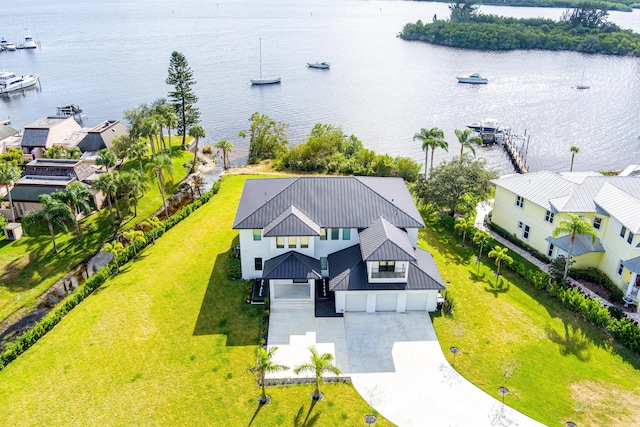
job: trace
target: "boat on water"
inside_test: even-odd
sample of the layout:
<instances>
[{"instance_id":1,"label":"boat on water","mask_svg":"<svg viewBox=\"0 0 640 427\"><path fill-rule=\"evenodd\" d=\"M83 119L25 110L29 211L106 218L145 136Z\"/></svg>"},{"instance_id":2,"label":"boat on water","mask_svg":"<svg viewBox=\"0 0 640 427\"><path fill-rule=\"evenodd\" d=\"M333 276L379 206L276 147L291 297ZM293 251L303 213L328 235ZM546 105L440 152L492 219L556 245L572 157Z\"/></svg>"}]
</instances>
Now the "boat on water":
<instances>
[{"instance_id":1,"label":"boat on water","mask_svg":"<svg viewBox=\"0 0 640 427\"><path fill-rule=\"evenodd\" d=\"M3 37L4 38L0 39L0 48L1 50L14 51L16 50L16 45L13 43L9 42Z\"/></svg>"},{"instance_id":2,"label":"boat on water","mask_svg":"<svg viewBox=\"0 0 640 427\"><path fill-rule=\"evenodd\" d=\"M479 73L475 72L467 76L458 76L457 79L459 83L476 84L485 84L489 83L487 78L483 78Z\"/></svg>"},{"instance_id":3,"label":"boat on water","mask_svg":"<svg viewBox=\"0 0 640 427\"><path fill-rule=\"evenodd\" d=\"M22 49L35 49L37 48L37 44L33 38L28 30L25 31L27 31L25 36L24 41L19 47Z\"/></svg>"},{"instance_id":4,"label":"boat on water","mask_svg":"<svg viewBox=\"0 0 640 427\"><path fill-rule=\"evenodd\" d=\"M487 119L478 122L474 122L466 126L466 127L475 131L482 134L493 134L503 132L504 130L503 126L500 125L496 119Z\"/></svg>"},{"instance_id":5,"label":"boat on water","mask_svg":"<svg viewBox=\"0 0 640 427\"><path fill-rule=\"evenodd\" d=\"M259 59L260 67L260 77L255 79L251 79L250 81L252 85L264 85L277 84L281 83L281 78L278 76L263 77L262 74L262 68L261 41L261 37L260 40L260 61Z\"/></svg>"},{"instance_id":6,"label":"boat on water","mask_svg":"<svg viewBox=\"0 0 640 427\"><path fill-rule=\"evenodd\" d=\"M326 62L323 61L321 62L307 63L307 67L309 68L322 69L330 69L330 64Z\"/></svg>"},{"instance_id":7,"label":"boat on water","mask_svg":"<svg viewBox=\"0 0 640 427\"><path fill-rule=\"evenodd\" d=\"M576 89L581 90L588 89L591 87L583 82L584 78L584 70L583 70L581 79L579 84L576 85Z\"/></svg>"},{"instance_id":8,"label":"boat on water","mask_svg":"<svg viewBox=\"0 0 640 427\"><path fill-rule=\"evenodd\" d=\"M19 76L12 72L0 72L0 94L8 94L8 93L28 88L34 86L38 81L38 75L27 75Z\"/></svg>"}]
</instances>

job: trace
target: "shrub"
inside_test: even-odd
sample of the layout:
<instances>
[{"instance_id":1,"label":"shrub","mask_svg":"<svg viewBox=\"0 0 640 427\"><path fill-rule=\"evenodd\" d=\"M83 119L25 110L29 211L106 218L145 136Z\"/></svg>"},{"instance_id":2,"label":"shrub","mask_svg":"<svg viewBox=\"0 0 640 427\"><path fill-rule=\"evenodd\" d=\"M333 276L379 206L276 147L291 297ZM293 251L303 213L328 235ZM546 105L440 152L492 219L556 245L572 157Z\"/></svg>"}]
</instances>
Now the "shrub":
<instances>
[{"instance_id":1,"label":"shrub","mask_svg":"<svg viewBox=\"0 0 640 427\"><path fill-rule=\"evenodd\" d=\"M208 145L206 146L204 146L202 150L203 154L212 154L213 150L212 146Z\"/></svg>"},{"instance_id":2,"label":"shrub","mask_svg":"<svg viewBox=\"0 0 640 427\"><path fill-rule=\"evenodd\" d=\"M536 258L544 262L549 262L550 258L543 254L508 232L504 229L493 223L490 223L490 229L495 232L499 235L520 247L526 250L532 254Z\"/></svg>"},{"instance_id":3,"label":"shrub","mask_svg":"<svg viewBox=\"0 0 640 427\"><path fill-rule=\"evenodd\" d=\"M240 279L242 276L241 264L241 260L235 257L230 254L227 259L227 264L226 264L228 276L233 279Z\"/></svg>"},{"instance_id":4,"label":"shrub","mask_svg":"<svg viewBox=\"0 0 640 427\"><path fill-rule=\"evenodd\" d=\"M625 293L616 285L611 280L604 272L594 267L590 267L585 269L570 269L570 274L573 278L588 280L599 284L605 287L609 294L609 300L616 302L622 301Z\"/></svg>"},{"instance_id":5,"label":"shrub","mask_svg":"<svg viewBox=\"0 0 640 427\"><path fill-rule=\"evenodd\" d=\"M617 306L613 305L612 305L608 307L611 317L616 319L619 320L625 317L625 314L623 309Z\"/></svg>"}]
</instances>

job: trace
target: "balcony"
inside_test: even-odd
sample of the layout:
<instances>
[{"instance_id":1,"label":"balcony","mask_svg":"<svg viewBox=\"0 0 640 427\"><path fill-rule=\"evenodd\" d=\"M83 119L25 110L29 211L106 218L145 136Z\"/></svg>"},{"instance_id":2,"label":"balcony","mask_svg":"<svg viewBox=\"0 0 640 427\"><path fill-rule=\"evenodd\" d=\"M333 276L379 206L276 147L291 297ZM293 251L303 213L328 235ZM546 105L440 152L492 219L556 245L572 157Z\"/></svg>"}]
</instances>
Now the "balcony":
<instances>
[{"instance_id":1,"label":"balcony","mask_svg":"<svg viewBox=\"0 0 640 427\"><path fill-rule=\"evenodd\" d=\"M389 279L406 278L406 269L402 268L403 269L396 269L396 271L380 271L377 269L373 269L371 273L371 279Z\"/></svg>"}]
</instances>

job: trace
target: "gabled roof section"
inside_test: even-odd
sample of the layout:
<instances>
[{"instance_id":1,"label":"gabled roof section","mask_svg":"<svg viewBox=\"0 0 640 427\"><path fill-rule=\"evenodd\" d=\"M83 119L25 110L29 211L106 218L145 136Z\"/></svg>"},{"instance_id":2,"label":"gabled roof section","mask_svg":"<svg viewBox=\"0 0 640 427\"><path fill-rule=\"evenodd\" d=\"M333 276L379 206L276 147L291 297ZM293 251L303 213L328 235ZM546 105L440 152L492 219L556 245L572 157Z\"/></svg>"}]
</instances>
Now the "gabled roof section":
<instances>
[{"instance_id":1,"label":"gabled roof section","mask_svg":"<svg viewBox=\"0 0 640 427\"><path fill-rule=\"evenodd\" d=\"M294 206L289 206L288 208L266 226L264 227L263 231L264 237L283 236L320 236L320 226L313 221L298 209Z\"/></svg>"},{"instance_id":2,"label":"gabled roof section","mask_svg":"<svg viewBox=\"0 0 640 427\"><path fill-rule=\"evenodd\" d=\"M8 124L0 123L0 141L7 138L11 136L19 135L19 131L9 126Z\"/></svg>"},{"instance_id":3,"label":"gabled roof section","mask_svg":"<svg viewBox=\"0 0 640 427\"><path fill-rule=\"evenodd\" d=\"M56 142L76 131L81 129L80 125L71 117L45 117L25 127L23 133L22 146L27 147L50 147Z\"/></svg>"},{"instance_id":4,"label":"gabled roof section","mask_svg":"<svg viewBox=\"0 0 640 427\"><path fill-rule=\"evenodd\" d=\"M573 187L574 183L569 180L549 171L542 171L526 174L516 174L504 176L492 181L496 186L501 187L518 195L529 201L549 210L552 206L548 200L570 195Z\"/></svg>"},{"instance_id":5,"label":"gabled roof section","mask_svg":"<svg viewBox=\"0 0 640 427\"><path fill-rule=\"evenodd\" d=\"M595 198L595 203L609 214L614 217L619 221L634 234L640 233L640 199L614 186L609 183L605 183Z\"/></svg>"},{"instance_id":6,"label":"gabled roof section","mask_svg":"<svg viewBox=\"0 0 640 427\"><path fill-rule=\"evenodd\" d=\"M361 250L362 260L367 261L409 261L416 260L413 248L406 232L396 227L383 217L380 217L366 229L359 233L360 246Z\"/></svg>"},{"instance_id":7,"label":"gabled roof section","mask_svg":"<svg viewBox=\"0 0 640 427\"><path fill-rule=\"evenodd\" d=\"M640 273L640 257L636 257L625 261L623 261L622 265L626 268L633 273Z\"/></svg>"},{"instance_id":8,"label":"gabled roof section","mask_svg":"<svg viewBox=\"0 0 640 427\"><path fill-rule=\"evenodd\" d=\"M98 151L106 148L111 149L113 146L113 140L120 135L127 135L129 128L118 120L107 120L98 125L93 128L89 129L83 139L78 143L78 147L84 152L89 151Z\"/></svg>"},{"instance_id":9,"label":"gabled roof section","mask_svg":"<svg viewBox=\"0 0 640 427\"><path fill-rule=\"evenodd\" d=\"M571 256L580 256L588 253L597 252L605 252L599 238L594 245L590 237L591 236L580 235L576 235ZM566 252L568 252L571 242L570 243L571 235L567 234L556 238L548 237L545 240L549 241L550 243Z\"/></svg>"},{"instance_id":10,"label":"gabled roof section","mask_svg":"<svg viewBox=\"0 0 640 427\"><path fill-rule=\"evenodd\" d=\"M398 228L424 228L424 223L403 180L399 178L357 177L325 177L309 177L261 179L251 179L246 181L236 215L233 228L240 229L263 229L292 204L322 228L365 228L379 217L383 216Z\"/></svg>"},{"instance_id":11,"label":"gabled roof section","mask_svg":"<svg viewBox=\"0 0 640 427\"><path fill-rule=\"evenodd\" d=\"M268 260L264 263L263 276L264 279L322 279L320 261L316 259L299 253L294 251L291 251Z\"/></svg>"}]
</instances>

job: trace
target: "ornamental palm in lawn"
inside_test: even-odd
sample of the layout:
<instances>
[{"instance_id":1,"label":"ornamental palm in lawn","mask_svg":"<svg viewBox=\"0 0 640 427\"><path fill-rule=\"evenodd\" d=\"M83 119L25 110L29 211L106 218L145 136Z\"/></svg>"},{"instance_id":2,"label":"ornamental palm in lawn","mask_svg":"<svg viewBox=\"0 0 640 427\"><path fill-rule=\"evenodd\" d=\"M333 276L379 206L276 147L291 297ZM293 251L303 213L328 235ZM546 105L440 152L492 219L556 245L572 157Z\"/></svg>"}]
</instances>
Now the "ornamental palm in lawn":
<instances>
[{"instance_id":1,"label":"ornamental palm in lawn","mask_svg":"<svg viewBox=\"0 0 640 427\"><path fill-rule=\"evenodd\" d=\"M266 374L289 370L288 366L276 364L273 360L274 353L277 351L278 347L272 347L266 351L264 347L260 346L258 350L256 365L249 368L248 371L254 374L258 377L258 381L261 385L262 393L258 403L263 404L269 403L268 402L265 385L265 378Z\"/></svg>"},{"instance_id":2,"label":"ornamental palm in lawn","mask_svg":"<svg viewBox=\"0 0 640 427\"><path fill-rule=\"evenodd\" d=\"M570 234L570 243L567 254L567 258L564 269L563 277L563 281L566 281L576 236L579 235L587 236L591 237L592 245L596 244L597 238L597 233L591 224L586 220L576 215L569 213L569 220L563 220L553 229L553 237L555 238L561 235Z\"/></svg>"},{"instance_id":3,"label":"ornamental palm in lawn","mask_svg":"<svg viewBox=\"0 0 640 427\"><path fill-rule=\"evenodd\" d=\"M153 244L155 244L155 240L157 232L156 229L159 227L163 227L163 223L156 217L150 217L143 221L140 225L141 227L146 228L150 228Z\"/></svg>"},{"instance_id":4,"label":"ornamental palm in lawn","mask_svg":"<svg viewBox=\"0 0 640 427\"><path fill-rule=\"evenodd\" d=\"M115 153L108 149L103 149L98 151L95 163L99 166L103 166L107 172L111 168L116 165L116 158Z\"/></svg>"},{"instance_id":5,"label":"ornamental palm in lawn","mask_svg":"<svg viewBox=\"0 0 640 427\"><path fill-rule=\"evenodd\" d=\"M113 208L111 200L111 196L116 193L117 188L116 184L115 179L112 173L107 173L99 176L97 180L93 182L92 187L96 190L100 191L105 194L109 209L110 216L112 228L115 230L115 223L113 213ZM117 199L116 204L117 206Z\"/></svg>"},{"instance_id":6,"label":"ornamental palm in lawn","mask_svg":"<svg viewBox=\"0 0 640 427\"><path fill-rule=\"evenodd\" d=\"M125 250L125 249L121 242L117 241L112 241L114 242L106 243L103 248L103 252L108 252L113 254L116 267L118 272L120 272L120 268L118 258Z\"/></svg>"},{"instance_id":7,"label":"ornamental palm in lawn","mask_svg":"<svg viewBox=\"0 0 640 427\"><path fill-rule=\"evenodd\" d=\"M145 168L147 175L150 179L156 179L161 193L165 214L167 219L169 218L165 195L165 177L172 179L173 175L173 164L170 157L165 154L160 154L148 162Z\"/></svg>"},{"instance_id":8,"label":"ornamental palm in lawn","mask_svg":"<svg viewBox=\"0 0 640 427\"><path fill-rule=\"evenodd\" d=\"M465 148L467 148L471 151L474 156L476 155L474 144L482 144L482 139L477 136L473 136L474 132L470 129L458 130L460 129L455 129L454 131L458 141L461 145L460 155L462 155Z\"/></svg>"},{"instance_id":9,"label":"ornamental palm in lawn","mask_svg":"<svg viewBox=\"0 0 640 427\"><path fill-rule=\"evenodd\" d=\"M132 230L134 229L123 232L123 237L129 244L133 246L134 251L134 255L137 259L137 250L136 243L138 242L142 243L146 243L146 239L144 237L144 233L139 230Z\"/></svg>"},{"instance_id":10,"label":"ornamental palm in lawn","mask_svg":"<svg viewBox=\"0 0 640 427\"><path fill-rule=\"evenodd\" d=\"M223 165L224 170L229 169L229 163L228 154L232 152L233 150L233 143L227 140L219 140L214 146L222 151Z\"/></svg>"},{"instance_id":11,"label":"ornamental palm in lawn","mask_svg":"<svg viewBox=\"0 0 640 427\"><path fill-rule=\"evenodd\" d=\"M454 229L459 233L457 234L461 234L463 238L462 245L464 246L466 238L466 235L469 230L472 229L474 224L472 219L462 217L457 219L455 226L454 224Z\"/></svg>"},{"instance_id":12,"label":"ornamental palm in lawn","mask_svg":"<svg viewBox=\"0 0 640 427\"><path fill-rule=\"evenodd\" d=\"M319 386L325 372L334 374L339 376L341 372L338 367L334 365L334 359L333 355L329 353L319 354L314 346L309 347L311 355L310 362L298 366L294 369L294 373L297 374L301 372L308 372L314 374L315 384L315 389L311 399L315 400L319 400L321 397Z\"/></svg>"},{"instance_id":13,"label":"ornamental palm in lawn","mask_svg":"<svg viewBox=\"0 0 640 427\"><path fill-rule=\"evenodd\" d=\"M139 167L139 171L142 175L143 171L143 159L146 155L148 150L147 143L141 141L137 141L132 144L127 151L127 156L138 159Z\"/></svg>"},{"instance_id":14,"label":"ornamental palm in lawn","mask_svg":"<svg viewBox=\"0 0 640 427\"><path fill-rule=\"evenodd\" d=\"M13 209L12 197L9 188L9 186L11 183L19 180L21 175L17 166L12 163L13 162L0 162L0 184L4 185L6 189L9 199L10 208L12 216L12 222L16 221L15 217L15 213Z\"/></svg>"},{"instance_id":15,"label":"ornamental palm in lawn","mask_svg":"<svg viewBox=\"0 0 640 427\"><path fill-rule=\"evenodd\" d=\"M73 214L70 207L57 198L50 194L41 194L38 199L43 206L42 210L37 211L31 210L24 215L23 220L28 225L34 224L45 221L47 225L51 236L55 254L58 253L55 237L55 226L67 231L66 222L73 220Z\"/></svg>"},{"instance_id":16,"label":"ornamental palm in lawn","mask_svg":"<svg viewBox=\"0 0 640 427\"><path fill-rule=\"evenodd\" d=\"M575 146L571 146L570 151L572 153L571 156L571 161L570 172L572 172L574 163L574 160L575 154L579 153L580 150L579 147Z\"/></svg>"},{"instance_id":17,"label":"ornamental palm in lawn","mask_svg":"<svg viewBox=\"0 0 640 427\"><path fill-rule=\"evenodd\" d=\"M430 129L422 128L420 132L414 135L413 139L422 141L422 148L425 152L425 179L427 176L427 171L428 149L431 148L431 155L430 172L433 168L433 160L436 147L437 148L442 148L448 151L448 143L444 139L444 133L441 129L434 127Z\"/></svg>"},{"instance_id":18,"label":"ornamental palm in lawn","mask_svg":"<svg viewBox=\"0 0 640 427\"><path fill-rule=\"evenodd\" d=\"M159 131L159 127L158 122L156 117L152 116L147 116L142 122L140 129L141 136L146 137L150 143L152 152L152 157L156 157L156 148L154 142L155 137Z\"/></svg>"},{"instance_id":19,"label":"ornamental palm in lawn","mask_svg":"<svg viewBox=\"0 0 640 427\"><path fill-rule=\"evenodd\" d=\"M507 254L509 248L505 247L501 247L497 244L488 254L489 258L495 258L495 263L497 266L497 270L496 275L499 276L500 274L500 266L503 261L510 265L513 261L512 257Z\"/></svg>"},{"instance_id":20,"label":"ornamental palm in lawn","mask_svg":"<svg viewBox=\"0 0 640 427\"><path fill-rule=\"evenodd\" d=\"M205 129L201 126L196 124L190 127L188 132L190 136L195 139L195 144L193 164L192 165L191 170L192 172L195 168L197 157L199 139L206 137L206 133Z\"/></svg>"},{"instance_id":21,"label":"ornamental palm in lawn","mask_svg":"<svg viewBox=\"0 0 640 427\"><path fill-rule=\"evenodd\" d=\"M93 193L83 184L77 181L69 184L63 192L56 191L53 195L64 203L68 204L73 214L73 220L75 228L77 241L81 241L81 237L77 215L80 212L87 213L91 210L90 202L93 198Z\"/></svg>"},{"instance_id":22,"label":"ornamental palm in lawn","mask_svg":"<svg viewBox=\"0 0 640 427\"><path fill-rule=\"evenodd\" d=\"M479 246L479 251L478 262L480 261L483 251L484 246L488 244L491 238L490 234L485 230L477 230L475 234L474 233L473 241L475 244Z\"/></svg>"}]
</instances>

